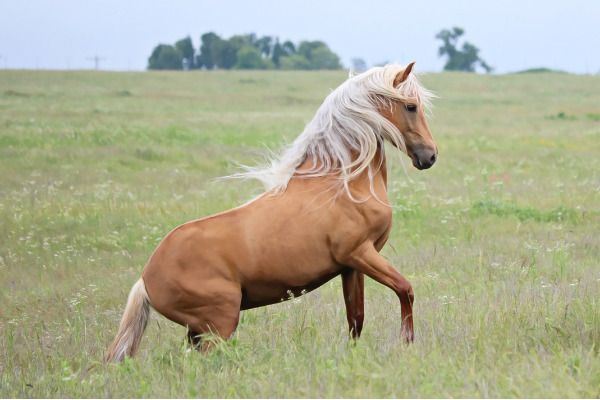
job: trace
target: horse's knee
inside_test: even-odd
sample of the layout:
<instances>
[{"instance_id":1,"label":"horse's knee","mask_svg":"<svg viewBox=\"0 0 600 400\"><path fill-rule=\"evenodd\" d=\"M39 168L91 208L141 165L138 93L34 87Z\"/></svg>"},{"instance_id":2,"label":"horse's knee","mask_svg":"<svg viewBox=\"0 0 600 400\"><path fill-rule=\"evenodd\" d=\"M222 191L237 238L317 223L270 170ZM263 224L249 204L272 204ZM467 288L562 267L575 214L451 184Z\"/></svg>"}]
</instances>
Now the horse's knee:
<instances>
[{"instance_id":1,"label":"horse's knee","mask_svg":"<svg viewBox=\"0 0 600 400\"><path fill-rule=\"evenodd\" d=\"M396 292L402 303L408 302L411 306L414 302L415 298L413 290L411 284L406 280L402 280L404 281L399 282Z\"/></svg>"},{"instance_id":2,"label":"horse's knee","mask_svg":"<svg viewBox=\"0 0 600 400\"><path fill-rule=\"evenodd\" d=\"M411 287L408 291L408 296L410 304L414 304L415 298L414 293Z\"/></svg>"}]
</instances>

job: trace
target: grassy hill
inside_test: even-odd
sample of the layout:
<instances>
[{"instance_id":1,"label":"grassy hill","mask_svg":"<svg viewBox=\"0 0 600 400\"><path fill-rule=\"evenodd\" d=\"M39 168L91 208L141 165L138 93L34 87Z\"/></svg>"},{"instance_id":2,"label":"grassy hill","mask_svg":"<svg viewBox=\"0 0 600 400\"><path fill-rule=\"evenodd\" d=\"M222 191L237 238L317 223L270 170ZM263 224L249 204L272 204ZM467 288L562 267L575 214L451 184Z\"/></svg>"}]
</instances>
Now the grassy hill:
<instances>
[{"instance_id":1,"label":"grassy hill","mask_svg":"<svg viewBox=\"0 0 600 400\"><path fill-rule=\"evenodd\" d=\"M237 172L237 164L253 164L300 133L330 90L345 80L345 72L250 72L246 71L111 73L110 72L0 71L0 397L598 397L600 384L600 126L600 78L556 73L497 75L448 73L423 76L423 83L439 95L429 124L440 149L438 163L429 171L416 171L406 157L390 149L390 198L394 207L394 229L383 253L412 283L415 293L415 344L406 348L399 338L400 306L393 292L367 278L365 330L356 347L348 338L340 279L335 279L314 292L289 302L244 312L234 338L206 356L189 351L183 341L185 329L154 313L137 359L106 367L98 362L114 336L129 291L158 242L176 225L242 204L262 189L257 182L213 182L213 178Z\"/></svg>"}]
</instances>

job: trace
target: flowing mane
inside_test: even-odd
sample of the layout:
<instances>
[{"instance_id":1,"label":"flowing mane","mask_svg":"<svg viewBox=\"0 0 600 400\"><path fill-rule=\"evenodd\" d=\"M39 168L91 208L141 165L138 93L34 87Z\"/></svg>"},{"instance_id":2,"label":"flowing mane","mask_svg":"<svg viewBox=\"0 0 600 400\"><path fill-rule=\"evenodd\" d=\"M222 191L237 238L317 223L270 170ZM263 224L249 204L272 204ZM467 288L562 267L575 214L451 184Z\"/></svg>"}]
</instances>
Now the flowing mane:
<instances>
[{"instance_id":1,"label":"flowing mane","mask_svg":"<svg viewBox=\"0 0 600 400\"><path fill-rule=\"evenodd\" d=\"M280 156L273 156L266 167L243 167L247 171L231 176L238 178L254 178L262 181L268 191L280 194L286 190L289 181L293 176L302 177L337 177L337 184L352 197L347 184L367 170L370 180L381 165L386 157L380 157L379 165L373 166L372 162L378 150L384 151L384 144L386 140L402 151L406 151L402 134L394 125L381 115L378 110L391 107L392 102L418 98L424 107L430 106L430 99L436 96L421 85L415 74L410 74L407 79L396 88L393 84L395 76L406 68L401 65L394 64L381 67L376 67L357 75L350 74L350 78L328 95L312 120L306 126L303 132L288 146L284 148ZM307 160L312 160L312 167L300 170L297 168Z\"/></svg>"}]
</instances>

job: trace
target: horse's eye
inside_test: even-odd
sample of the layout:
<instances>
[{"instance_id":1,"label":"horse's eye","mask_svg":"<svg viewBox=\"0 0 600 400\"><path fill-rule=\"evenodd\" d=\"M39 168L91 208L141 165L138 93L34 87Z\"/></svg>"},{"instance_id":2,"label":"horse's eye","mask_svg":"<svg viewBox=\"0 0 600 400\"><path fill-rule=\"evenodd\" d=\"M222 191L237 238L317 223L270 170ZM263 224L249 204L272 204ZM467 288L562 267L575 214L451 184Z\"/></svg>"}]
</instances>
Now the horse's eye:
<instances>
[{"instance_id":1,"label":"horse's eye","mask_svg":"<svg viewBox=\"0 0 600 400\"><path fill-rule=\"evenodd\" d=\"M410 112L416 112L417 110L417 106L413 104L409 104L405 106L406 110Z\"/></svg>"}]
</instances>

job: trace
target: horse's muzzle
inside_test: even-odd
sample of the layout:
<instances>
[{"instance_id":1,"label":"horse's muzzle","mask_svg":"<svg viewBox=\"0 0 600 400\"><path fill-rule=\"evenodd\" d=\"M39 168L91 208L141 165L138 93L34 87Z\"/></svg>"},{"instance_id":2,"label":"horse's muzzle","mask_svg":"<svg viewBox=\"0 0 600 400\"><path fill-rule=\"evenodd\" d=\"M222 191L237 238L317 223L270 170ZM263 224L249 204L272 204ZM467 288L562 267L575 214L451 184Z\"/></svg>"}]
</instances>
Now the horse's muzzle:
<instances>
[{"instance_id":1,"label":"horse's muzzle","mask_svg":"<svg viewBox=\"0 0 600 400\"><path fill-rule=\"evenodd\" d=\"M429 169L436 162L437 158L437 149L423 149L414 151L412 160L413 164L416 168L420 170Z\"/></svg>"}]
</instances>

